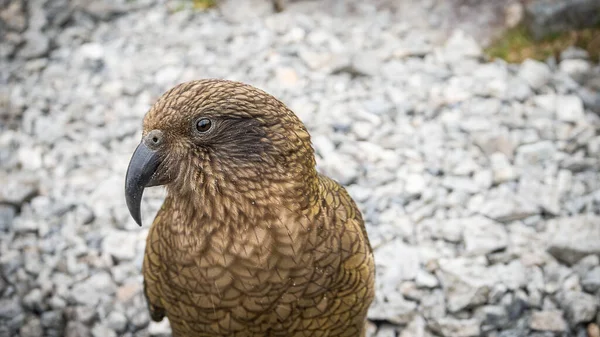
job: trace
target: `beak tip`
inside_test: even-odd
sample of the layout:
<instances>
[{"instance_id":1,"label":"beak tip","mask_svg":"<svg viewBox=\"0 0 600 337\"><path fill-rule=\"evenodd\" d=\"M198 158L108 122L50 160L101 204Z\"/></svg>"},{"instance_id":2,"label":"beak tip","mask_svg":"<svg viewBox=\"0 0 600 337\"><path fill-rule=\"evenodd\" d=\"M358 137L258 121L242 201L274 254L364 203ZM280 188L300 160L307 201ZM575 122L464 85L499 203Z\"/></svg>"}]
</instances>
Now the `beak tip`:
<instances>
[{"instance_id":1,"label":"beak tip","mask_svg":"<svg viewBox=\"0 0 600 337\"><path fill-rule=\"evenodd\" d=\"M141 204L144 188L152 182L152 178L158 166L159 162L156 152L150 149L142 142L136 149L132 157L128 167L125 179L125 194L127 206L132 217L139 226L142 227L141 210Z\"/></svg>"}]
</instances>

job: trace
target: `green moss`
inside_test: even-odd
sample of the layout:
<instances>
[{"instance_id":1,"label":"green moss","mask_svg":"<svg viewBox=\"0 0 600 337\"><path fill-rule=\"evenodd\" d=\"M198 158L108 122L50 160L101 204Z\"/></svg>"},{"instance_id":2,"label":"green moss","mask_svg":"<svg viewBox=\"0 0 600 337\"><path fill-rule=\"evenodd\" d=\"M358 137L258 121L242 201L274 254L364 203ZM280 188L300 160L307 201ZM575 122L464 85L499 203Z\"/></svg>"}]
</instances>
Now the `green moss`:
<instances>
[{"instance_id":1,"label":"green moss","mask_svg":"<svg viewBox=\"0 0 600 337\"><path fill-rule=\"evenodd\" d=\"M192 0L194 10L195 9L200 10L204 10L216 6L216 0Z\"/></svg>"},{"instance_id":2,"label":"green moss","mask_svg":"<svg viewBox=\"0 0 600 337\"><path fill-rule=\"evenodd\" d=\"M600 24L597 27L575 31L553 34L546 38L540 41L535 41L529 34L524 26L518 26L506 31L503 36L496 41L486 49L486 53L493 58L500 58L510 62L521 62L528 58L540 60L544 60L553 55L557 55L563 50L571 46L576 46L587 50L593 60L597 61L600 56Z\"/></svg>"}]
</instances>

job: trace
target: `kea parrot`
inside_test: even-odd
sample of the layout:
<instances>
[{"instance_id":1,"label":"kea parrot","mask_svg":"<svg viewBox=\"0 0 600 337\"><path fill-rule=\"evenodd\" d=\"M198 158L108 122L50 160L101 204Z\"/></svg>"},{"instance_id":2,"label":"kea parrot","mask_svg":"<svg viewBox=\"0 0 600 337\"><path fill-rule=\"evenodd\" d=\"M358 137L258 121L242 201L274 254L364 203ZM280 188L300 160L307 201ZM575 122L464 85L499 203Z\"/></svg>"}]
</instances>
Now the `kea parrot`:
<instances>
[{"instance_id":1,"label":"kea parrot","mask_svg":"<svg viewBox=\"0 0 600 337\"><path fill-rule=\"evenodd\" d=\"M360 337L366 334L366 315L374 296L375 263L362 216L354 201L341 185L318 172L309 133L298 117L283 103L266 92L245 83L214 79L204 79L179 84L162 95L144 116L142 139L132 155L125 179L125 196L130 215L141 226L141 201L144 188L161 185L166 188L166 197L149 230L142 269L144 281L143 288L152 320L160 321L167 316L174 337L230 336L285 336Z\"/></svg>"}]
</instances>

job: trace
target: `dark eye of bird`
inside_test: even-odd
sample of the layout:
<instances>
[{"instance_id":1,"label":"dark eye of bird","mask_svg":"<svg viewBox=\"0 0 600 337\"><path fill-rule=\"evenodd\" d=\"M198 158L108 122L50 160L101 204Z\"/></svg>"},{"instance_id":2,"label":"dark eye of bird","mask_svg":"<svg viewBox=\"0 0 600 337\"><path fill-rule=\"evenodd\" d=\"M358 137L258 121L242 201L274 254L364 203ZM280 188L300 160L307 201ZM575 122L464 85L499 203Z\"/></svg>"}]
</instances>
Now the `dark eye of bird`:
<instances>
[{"instance_id":1,"label":"dark eye of bird","mask_svg":"<svg viewBox=\"0 0 600 337\"><path fill-rule=\"evenodd\" d=\"M206 132L211 129L212 123L209 119L203 118L201 119L199 119L196 123L196 130L202 133Z\"/></svg>"}]
</instances>

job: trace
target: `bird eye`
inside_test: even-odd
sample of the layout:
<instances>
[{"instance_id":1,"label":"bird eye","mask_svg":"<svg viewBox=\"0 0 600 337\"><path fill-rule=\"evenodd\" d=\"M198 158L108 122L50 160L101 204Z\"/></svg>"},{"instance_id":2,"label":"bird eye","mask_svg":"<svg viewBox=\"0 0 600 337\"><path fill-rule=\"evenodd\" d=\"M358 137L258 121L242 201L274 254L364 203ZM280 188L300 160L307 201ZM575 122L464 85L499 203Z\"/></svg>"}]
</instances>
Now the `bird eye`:
<instances>
[{"instance_id":1,"label":"bird eye","mask_svg":"<svg viewBox=\"0 0 600 337\"><path fill-rule=\"evenodd\" d=\"M205 118L201 118L203 119L199 119L196 123L196 128L198 132L204 133L210 130L212 123L209 119Z\"/></svg>"}]
</instances>

